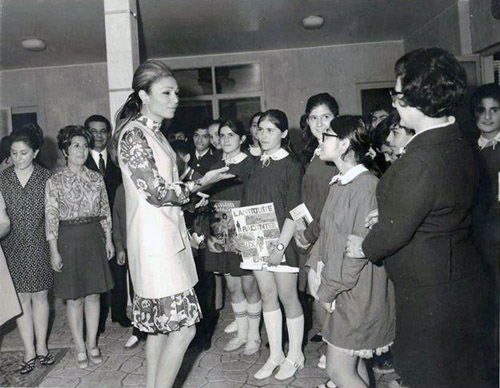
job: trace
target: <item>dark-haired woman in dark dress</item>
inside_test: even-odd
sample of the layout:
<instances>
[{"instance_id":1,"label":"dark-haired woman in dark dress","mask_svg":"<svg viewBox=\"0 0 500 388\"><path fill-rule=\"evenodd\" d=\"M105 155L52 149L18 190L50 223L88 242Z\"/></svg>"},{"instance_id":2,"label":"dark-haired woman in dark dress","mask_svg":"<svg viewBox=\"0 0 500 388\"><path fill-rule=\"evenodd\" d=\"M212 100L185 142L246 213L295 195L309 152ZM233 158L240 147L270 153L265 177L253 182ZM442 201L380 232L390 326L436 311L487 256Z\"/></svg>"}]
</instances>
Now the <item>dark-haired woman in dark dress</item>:
<instances>
[{"instance_id":1,"label":"dark-haired woman in dark dress","mask_svg":"<svg viewBox=\"0 0 500 388\"><path fill-rule=\"evenodd\" d=\"M14 164L0 173L0 190L5 200L6 210L11 222L11 233L1 242L11 275L22 306L23 313L16 321L23 342L25 354L20 370L21 375L34 370L37 358L42 365L50 365L54 363L54 358L47 348L47 335L49 316L48 290L52 288L53 274L50 264L49 247L45 239L44 192L45 185L50 176L50 172L34 162L43 142L43 134L39 126L29 125L13 131L9 138L10 146L10 160Z\"/></svg>"},{"instance_id":2,"label":"dark-haired woman in dark dress","mask_svg":"<svg viewBox=\"0 0 500 388\"><path fill-rule=\"evenodd\" d=\"M409 387L479 387L483 381L479 373L482 367L477 333L482 321L482 308L485 296L484 282L479 259L471 240L471 213L474 193L475 167L473 152L462 136L452 112L466 89L466 72L451 54L439 48L414 50L396 62L396 87L392 92L393 104L401 118L401 126L415 130L415 134L404 148L403 154L383 175L377 187L378 221L365 238L351 236L346 249L349 256L365 257L376 263L383 259L389 278L394 282L396 301L396 337L393 351L395 368Z\"/></svg>"}]
</instances>

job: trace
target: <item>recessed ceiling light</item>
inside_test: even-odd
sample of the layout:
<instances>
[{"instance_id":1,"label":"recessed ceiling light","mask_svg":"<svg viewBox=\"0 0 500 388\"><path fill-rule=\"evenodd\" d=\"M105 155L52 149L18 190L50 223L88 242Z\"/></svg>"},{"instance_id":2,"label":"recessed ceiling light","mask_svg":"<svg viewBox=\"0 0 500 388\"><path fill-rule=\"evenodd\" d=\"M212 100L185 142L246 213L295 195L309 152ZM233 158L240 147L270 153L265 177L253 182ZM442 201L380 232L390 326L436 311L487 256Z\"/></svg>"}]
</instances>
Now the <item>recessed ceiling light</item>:
<instances>
[{"instance_id":1,"label":"recessed ceiling light","mask_svg":"<svg viewBox=\"0 0 500 388\"><path fill-rule=\"evenodd\" d=\"M314 29L319 29L323 27L324 23L324 19L322 16L318 15L313 15L305 17L302 21L302 24L305 29L313 30Z\"/></svg>"},{"instance_id":2,"label":"recessed ceiling light","mask_svg":"<svg viewBox=\"0 0 500 388\"><path fill-rule=\"evenodd\" d=\"M30 39L26 39L22 40L22 47L27 50L32 51L41 51L45 50L46 46L47 46L45 41L41 39L37 38L28 38Z\"/></svg>"}]
</instances>

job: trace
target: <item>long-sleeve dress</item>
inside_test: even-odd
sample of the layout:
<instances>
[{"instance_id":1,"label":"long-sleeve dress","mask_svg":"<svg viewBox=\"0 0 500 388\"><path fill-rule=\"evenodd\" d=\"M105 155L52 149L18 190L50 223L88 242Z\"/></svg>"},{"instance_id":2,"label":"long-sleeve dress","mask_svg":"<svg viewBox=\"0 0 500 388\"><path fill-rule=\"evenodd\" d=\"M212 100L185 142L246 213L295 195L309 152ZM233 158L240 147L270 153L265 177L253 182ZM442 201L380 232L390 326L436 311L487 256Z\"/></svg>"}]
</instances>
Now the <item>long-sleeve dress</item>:
<instances>
[{"instance_id":1,"label":"long-sleeve dress","mask_svg":"<svg viewBox=\"0 0 500 388\"><path fill-rule=\"evenodd\" d=\"M167 333L182 326L189 326L197 322L201 316L198 301L193 289L198 280L187 230L180 205L188 202L187 194L180 185L175 185L179 180L175 154L167 140L159 129L161 124L141 115L128 123L121 131L118 148L118 157L123 179L125 195L127 226L127 247L130 272L135 292L135 297L133 309L134 325L142 331L154 333Z\"/></svg>"},{"instance_id":2,"label":"long-sleeve dress","mask_svg":"<svg viewBox=\"0 0 500 388\"><path fill-rule=\"evenodd\" d=\"M57 246L63 262L62 272L55 272L54 279L54 291L55 295L64 299L72 299L105 292L113 288L113 282L107 259L105 243L105 233L111 233L111 215L105 185L101 174L84 167L78 175L66 167L50 177L46 184L45 197L46 240L57 240Z\"/></svg>"},{"instance_id":3,"label":"long-sleeve dress","mask_svg":"<svg viewBox=\"0 0 500 388\"><path fill-rule=\"evenodd\" d=\"M375 192L378 179L365 169L360 169L358 168L358 175L345 182L338 181L332 184L321 217L321 230L319 240L320 256L325 265L322 272L318 295L321 302L330 303L335 302L335 309L332 314L328 314L322 331L324 339L331 345L362 357L371 357L374 351L387 351L394 339L395 331L395 314L393 285L387 278L384 266L377 266L366 259L356 259L345 256L345 248L348 235L366 236L368 230L365 226L365 219L369 212L377 208Z\"/></svg>"}]
</instances>

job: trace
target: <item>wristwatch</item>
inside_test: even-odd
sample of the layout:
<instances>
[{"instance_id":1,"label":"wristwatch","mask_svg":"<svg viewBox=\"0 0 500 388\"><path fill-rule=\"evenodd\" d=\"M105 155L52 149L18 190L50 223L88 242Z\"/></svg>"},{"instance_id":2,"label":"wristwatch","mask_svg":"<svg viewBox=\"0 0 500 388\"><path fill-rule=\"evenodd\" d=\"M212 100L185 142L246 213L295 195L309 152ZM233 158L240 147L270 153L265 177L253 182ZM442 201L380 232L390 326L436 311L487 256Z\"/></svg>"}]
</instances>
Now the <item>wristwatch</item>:
<instances>
[{"instance_id":1,"label":"wristwatch","mask_svg":"<svg viewBox=\"0 0 500 388\"><path fill-rule=\"evenodd\" d=\"M280 243L279 242L276 246L276 248L279 252L283 252L285 249L285 248L284 244Z\"/></svg>"}]
</instances>

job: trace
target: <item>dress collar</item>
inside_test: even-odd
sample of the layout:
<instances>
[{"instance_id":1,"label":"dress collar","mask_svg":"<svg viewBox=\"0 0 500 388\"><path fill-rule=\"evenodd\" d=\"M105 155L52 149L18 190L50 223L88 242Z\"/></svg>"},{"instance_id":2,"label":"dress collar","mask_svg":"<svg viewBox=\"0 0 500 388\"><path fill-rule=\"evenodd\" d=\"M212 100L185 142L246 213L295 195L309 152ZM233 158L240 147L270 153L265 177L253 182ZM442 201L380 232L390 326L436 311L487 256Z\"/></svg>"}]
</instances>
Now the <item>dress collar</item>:
<instances>
[{"instance_id":1,"label":"dress collar","mask_svg":"<svg viewBox=\"0 0 500 388\"><path fill-rule=\"evenodd\" d=\"M275 152L271 155L266 154L264 153L260 156L260 160L261 160L264 167L266 167L270 164L270 160L272 160L277 161L285 158L290 154L285 149L281 148Z\"/></svg>"},{"instance_id":2,"label":"dress collar","mask_svg":"<svg viewBox=\"0 0 500 388\"><path fill-rule=\"evenodd\" d=\"M247 158L247 155L245 153L241 152L229 160L228 158L227 160L226 156L223 156L222 159L225 163L226 166L233 164L238 164L240 163Z\"/></svg>"},{"instance_id":3,"label":"dress collar","mask_svg":"<svg viewBox=\"0 0 500 388\"><path fill-rule=\"evenodd\" d=\"M333 177L329 184L332 185L336 183L338 183L341 185L345 185L349 183L354 180L357 176L363 173L368 171L368 169L362 164L358 164L350 169L344 174L338 174Z\"/></svg>"},{"instance_id":4,"label":"dress collar","mask_svg":"<svg viewBox=\"0 0 500 388\"><path fill-rule=\"evenodd\" d=\"M140 114L136 120L138 122L142 124L148 128L154 131L159 130L160 126L161 126L161 122L159 123L151 119L144 115Z\"/></svg>"},{"instance_id":5,"label":"dress collar","mask_svg":"<svg viewBox=\"0 0 500 388\"><path fill-rule=\"evenodd\" d=\"M480 150L483 150L484 148L491 147L494 149L499 141L500 141L500 132L492 139L487 139L485 138L481 135L478 139L477 143Z\"/></svg>"}]
</instances>

